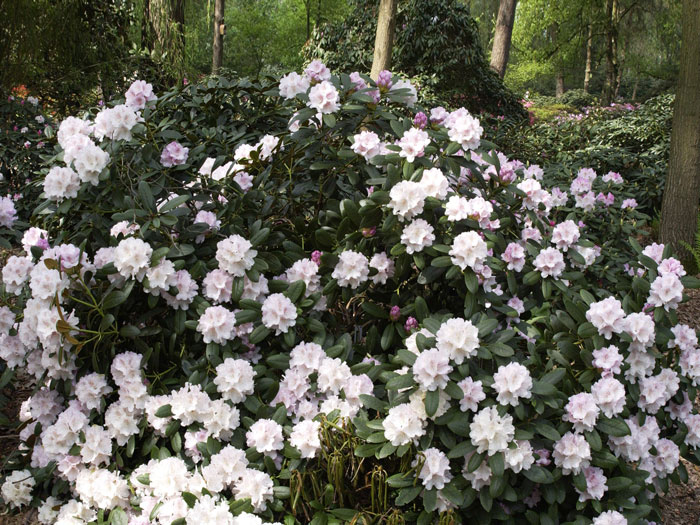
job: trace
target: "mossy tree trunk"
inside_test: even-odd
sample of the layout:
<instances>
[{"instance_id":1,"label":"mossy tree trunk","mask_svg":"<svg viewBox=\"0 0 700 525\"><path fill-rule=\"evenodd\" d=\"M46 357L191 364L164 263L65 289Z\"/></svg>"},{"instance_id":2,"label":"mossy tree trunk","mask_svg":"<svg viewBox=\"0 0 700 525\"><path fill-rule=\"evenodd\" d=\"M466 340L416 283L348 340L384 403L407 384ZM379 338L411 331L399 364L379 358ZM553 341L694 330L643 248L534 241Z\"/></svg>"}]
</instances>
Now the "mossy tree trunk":
<instances>
[{"instance_id":1,"label":"mossy tree trunk","mask_svg":"<svg viewBox=\"0 0 700 525\"><path fill-rule=\"evenodd\" d=\"M682 10L682 37L679 78L674 108L669 167L662 206L660 236L663 243L670 244L684 255L689 255L683 248L682 242L693 244L697 226L700 194L700 38L700 2L696 0L684 0Z\"/></svg>"}]
</instances>

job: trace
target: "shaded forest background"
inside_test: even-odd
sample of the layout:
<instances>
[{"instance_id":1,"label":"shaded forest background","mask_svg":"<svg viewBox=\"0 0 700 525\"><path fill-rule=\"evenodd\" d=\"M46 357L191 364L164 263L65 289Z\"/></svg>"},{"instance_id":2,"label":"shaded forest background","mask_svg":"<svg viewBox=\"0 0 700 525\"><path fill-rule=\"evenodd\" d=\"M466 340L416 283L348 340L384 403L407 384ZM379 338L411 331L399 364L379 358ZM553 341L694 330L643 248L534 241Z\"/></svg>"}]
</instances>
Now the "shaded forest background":
<instances>
[{"instance_id":1,"label":"shaded forest background","mask_svg":"<svg viewBox=\"0 0 700 525\"><path fill-rule=\"evenodd\" d=\"M31 93L53 102L60 113L115 96L137 76L163 86L199 78L211 73L215 0L3 0L0 4L0 53L4 66L0 70L0 84L5 91L22 84ZM681 35L680 0L521 0L517 5L505 84L519 96L535 94L560 97L573 90L575 95L583 90L606 101L617 99L641 101L674 88L678 76ZM372 53L373 32L379 2L362 0L227 0L224 15L225 30L222 66L227 74L254 77L297 69L312 57L326 55L329 48L340 50L335 62L370 67L351 53ZM430 55L412 56L407 51L417 43L441 55L447 49L455 61L469 62L476 52L488 61L494 37L499 0L399 0L394 54L405 54L405 60L394 63L410 76L421 75L417 82L440 91L454 90L460 79L444 82L448 68L439 61L419 62ZM469 19L459 32L445 30L454 13ZM357 32L361 48L341 44L350 32Z\"/></svg>"}]
</instances>

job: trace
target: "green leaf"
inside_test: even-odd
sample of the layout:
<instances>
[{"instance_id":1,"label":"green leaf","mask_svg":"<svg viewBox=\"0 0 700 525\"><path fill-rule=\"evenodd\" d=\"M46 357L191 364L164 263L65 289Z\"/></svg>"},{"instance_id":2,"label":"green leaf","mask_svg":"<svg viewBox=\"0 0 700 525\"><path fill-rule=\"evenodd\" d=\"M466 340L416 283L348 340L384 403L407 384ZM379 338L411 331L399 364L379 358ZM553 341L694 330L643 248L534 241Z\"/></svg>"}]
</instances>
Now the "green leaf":
<instances>
[{"instance_id":1,"label":"green leaf","mask_svg":"<svg viewBox=\"0 0 700 525\"><path fill-rule=\"evenodd\" d=\"M259 343L265 339L271 332L271 330L263 325L259 325L252 331L249 337L249 341L251 344L255 344Z\"/></svg>"},{"instance_id":2,"label":"green leaf","mask_svg":"<svg viewBox=\"0 0 700 525\"><path fill-rule=\"evenodd\" d=\"M421 322L430 315L430 313L426 301L422 297L418 296L414 302L416 317Z\"/></svg>"},{"instance_id":3,"label":"green leaf","mask_svg":"<svg viewBox=\"0 0 700 525\"><path fill-rule=\"evenodd\" d=\"M602 416L601 415L596 425L597 429L602 432L611 436L618 437L623 437L631 434L631 432L628 426L623 420L617 419L612 419Z\"/></svg>"},{"instance_id":4,"label":"green leaf","mask_svg":"<svg viewBox=\"0 0 700 525\"><path fill-rule=\"evenodd\" d=\"M440 397L439 392L436 388L436 390L428 391L425 398L425 405L427 416L432 417L436 413L439 406L439 401Z\"/></svg>"},{"instance_id":5,"label":"green leaf","mask_svg":"<svg viewBox=\"0 0 700 525\"><path fill-rule=\"evenodd\" d=\"M541 381L534 381L532 388L532 393L539 395L546 396L554 396L558 392L557 388L553 385L549 383Z\"/></svg>"},{"instance_id":6,"label":"green leaf","mask_svg":"<svg viewBox=\"0 0 700 525\"><path fill-rule=\"evenodd\" d=\"M290 299L294 303L298 302L299 299L304 295L306 288L305 282L300 280L292 283L283 294Z\"/></svg>"},{"instance_id":7,"label":"green leaf","mask_svg":"<svg viewBox=\"0 0 700 525\"><path fill-rule=\"evenodd\" d=\"M549 421L543 420L537 420L534 425L537 432L544 437L553 441L557 441L562 438L560 434L557 430Z\"/></svg>"},{"instance_id":8,"label":"green leaf","mask_svg":"<svg viewBox=\"0 0 700 525\"><path fill-rule=\"evenodd\" d=\"M492 471L495 476L502 476L504 472L505 465L504 460L503 453L499 452L490 457L488 462L490 467Z\"/></svg>"},{"instance_id":9,"label":"green leaf","mask_svg":"<svg viewBox=\"0 0 700 525\"><path fill-rule=\"evenodd\" d=\"M121 304L125 302L128 297L128 294L118 290L114 290L105 296L102 303L102 307L107 310L112 309Z\"/></svg>"},{"instance_id":10,"label":"green leaf","mask_svg":"<svg viewBox=\"0 0 700 525\"><path fill-rule=\"evenodd\" d=\"M109 523L112 525L128 525L128 520L127 516L125 512L121 507L117 507L110 512L109 519Z\"/></svg>"},{"instance_id":11,"label":"green leaf","mask_svg":"<svg viewBox=\"0 0 700 525\"><path fill-rule=\"evenodd\" d=\"M155 411L155 416L158 417L163 418L172 416L172 408L170 404L166 404L158 408L156 412Z\"/></svg>"},{"instance_id":12,"label":"green leaf","mask_svg":"<svg viewBox=\"0 0 700 525\"><path fill-rule=\"evenodd\" d=\"M366 300L361 303L361 307L363 311L374 318L381 319L387 319L388 315L385 309L367 300Z\"/></svg>"},{"instance_id":13,"label":"green leaf","mask_svg":"<svg viewBox=\"0 0 700 525\"><path fill-rule=\"evenodd\" d=\"M406 374L397 376L392 378L387 382L386 387L387 390L400 390L405 388L409 388L415 386L415 382L412 373L408 373Z\"/></svg>"},{"instance_id":14,"label":"green leaf","mask_svg":"<svg viewBox=\"0 0 700 525\"><path fill-rule=\"evenodd\" d=\"M421 492L423 489L422 484L421 486L405 488L401 489L395 501L395 506L402 506L407 504L414 500Z\"/></svg>"},{"instance_id":15,"label":"green leaf","mask_svg":"<svg viewBox=\"0 0 700 525\"><path fill-rule=\"evenodd\" d=\"M598 335L598 331L593 324L589 322L585 322L579 326L577 332L580 337L584 339L589 339L596 335Z\"/></svg>"},{"instance_id":16,"label":"green leaf","mask_svg":"<svg viewBox=\"0 0 700 525\"><path fill-rule=\"evenodd\" d=\"M528 470L523 471L524 476L535 483L544 484L548 484L554 481L552 474L546 469L540 466L534 465Z\"/></svg>"},{"instance_id":17,"label":"green leaf","mask_svg":"<svg viewBox=\"0 0 700 525\"><path fill-rule=\"evenodd\" d=\"M191 197L188 195L180 195L163 204L159 209L160 213L166 213L173 210L188 201Z\"/></svg>"},{"instance_id":18,"label":"green leaf","mask_svg":"<svg viewBox=\"0 0 700 525\"><path fill-rule=\"evenodd\" d=\"M182 497L185 501L189 508L193 508L197 501L197 497L193 494L189 492L182 492L181 495Z\"/></svg>"},{"instance_id":19,"label":"green leaf","mask_svg":"<svg viewBox=\"0 0 700 525\"><path fill-rule=\"evenodd\" d=\"M552 385L557 385L563 379L566 374L566 369L558 368L548 373L540 379L540 383L546 383Z\"/></svg>"},{"instance_id":20,"label":"green leaf","mask_svg":"<svg viewBox=\"0 0 700 525\"><path fill-rule=\"evenodd\" d=\"M156 210L154 197L151 188L145 180L139 181L138 190L139 196L143 205L147 210L152 211Z\"/></svg>"}]
</instances>

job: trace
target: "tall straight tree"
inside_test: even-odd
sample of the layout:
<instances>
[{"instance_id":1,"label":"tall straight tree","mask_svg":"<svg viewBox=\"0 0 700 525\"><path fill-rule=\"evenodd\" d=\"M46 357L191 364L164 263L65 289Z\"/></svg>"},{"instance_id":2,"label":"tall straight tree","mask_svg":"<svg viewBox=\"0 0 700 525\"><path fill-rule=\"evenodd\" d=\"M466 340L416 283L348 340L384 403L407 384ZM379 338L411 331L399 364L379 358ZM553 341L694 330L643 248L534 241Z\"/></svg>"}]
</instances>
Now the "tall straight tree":
<instances>
[{"instance_id":1,"label":"tall straight tree","mask_svg":"<svg viewBox=\"0 0 700 525\"><path fill-rule=\"evenodd\" d=\"M373 59L370 76L372 79L377 80L379 74L382 70L389 69L391 65L391 60L395 27L395 23L397 6L397 0L380 0Z\"/></svg>"},{"instance_id":2,"label":"tall straight tree","mask_svg":"<svg viewBox=\"0 0 700 525\"><path fill-rule=\"evenodd\" d=\"M662 205L660 234L662 243L671 243L677 251L682 249L682 242L693 244L697 226L700 194L700 38L700 2L696 0L684 0L682 11L682 37L679 78L674 109L669 168Z\"/></svg>"},{"instance_id":3,"label":"tall straight tree","mask_svg":"<svg viewBox=\"0 0 700 525\"><path fill-rule=\"evenodd\" d=\"M490 66L499 76L502 80L504 78L509 57L517 0L500 0L500 1L491 56Z\"/></svg>"},{"instance_id":4,"label":"tall straight tree","mask_svg":"<svg viewBox=\"0 0 700 525\"><path fill-rule=\"evenodd\" d=\"M213 52L212 72L216 73L222 64L223 58L223 41L225 29L224 20L225 4L225 0L215 0L214 17L214 29Z\"/></svg>"}]
</instances>

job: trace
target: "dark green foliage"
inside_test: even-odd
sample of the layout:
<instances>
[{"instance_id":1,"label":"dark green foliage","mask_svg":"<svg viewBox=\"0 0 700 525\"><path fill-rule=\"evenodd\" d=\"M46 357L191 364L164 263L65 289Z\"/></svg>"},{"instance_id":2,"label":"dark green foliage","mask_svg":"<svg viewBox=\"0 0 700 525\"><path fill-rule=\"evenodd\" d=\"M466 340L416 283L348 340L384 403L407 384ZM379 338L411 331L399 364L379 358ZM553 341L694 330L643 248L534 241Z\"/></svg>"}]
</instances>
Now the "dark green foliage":
<instances>
[{"instance_id":1,"label":"dark green foliage","mask_svg":"<svg viewBox=\"0 0 700 525\"><path fill-rule=\"evenodd\" d=\"M0 183L0 196L19 195L15 202L19 218L23 220L27 219L34 207L41 191L37 186L29 183L43 164L43 156L51 156L50 139L46 136L53 124L49 116L44 114L40 104L35 105L30 101L20 95L10 95L6 92L0 95L0 172L2 176Z\"/></svg>"},{"instance_id":2,"label":"dark green foliage","mask_svg":"<svg viewBox=\"0 0 700 525\"><path fill-rule=\"evenodd\" d=\"M516 96L510 92L489 68L480 43L477 25L465 5L454 0L405 0L399 3L391 70L402 72L411 77L421 77L420 85L428 83L437 96L437 101L448 106L464 106L476 114L484 111L499 115L508 114L515 117L526 115ZM374 0L351 0L354 8L343 22L323 26L315 32L304 51L307 58L320 58L332 69L370 71L375 37L378 2Z\"/></svg>"},{"instance_id":3,"label":"dark green foliage","mask_svg":"<svg viewBox=\"0 0 700 525\"><path fill-rule=\"evenodd\" d=\"M587 93L582 89L573 89L565 92L562 96L557 99L560 103L581 109L587 106L592 106L597 103L597 99L594 95Z\"/></svg>"}]
</instances>

